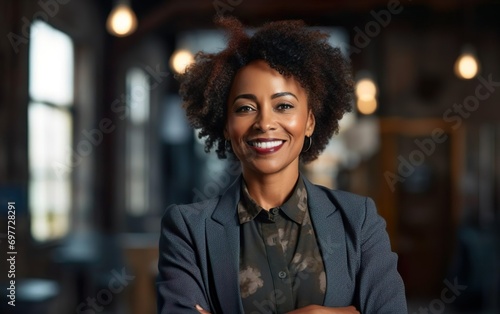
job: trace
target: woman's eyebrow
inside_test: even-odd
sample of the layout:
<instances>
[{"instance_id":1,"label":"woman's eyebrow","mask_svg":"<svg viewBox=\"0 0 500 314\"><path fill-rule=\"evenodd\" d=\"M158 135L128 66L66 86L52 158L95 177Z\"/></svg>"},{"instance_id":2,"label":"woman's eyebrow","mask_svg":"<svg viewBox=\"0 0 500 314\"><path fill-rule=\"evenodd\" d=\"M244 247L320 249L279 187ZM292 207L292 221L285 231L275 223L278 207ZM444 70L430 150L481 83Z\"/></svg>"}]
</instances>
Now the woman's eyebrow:
<instances>
[{"instance_id":1,"label":"woman's eyebrow","mask_svg":"<svg viewBox=\"0 0 500 314\"><path fill-rule=\"evenodd\" d=\"M251 94L241 94L237 96L236 96L233 101L233 105L235 101L239 99L249 99L253 101L257 102L257 97L255 95Z\"/></svg>"},{"instance_id":2,"label":"woman's eyebrow","mask_svg":"<svg viewBox=\"0 0 500 314\"><path fill-rule=\"evenodd\" d=\"M298 100L298 97L292 93L290 92L282 92L274 94L271 97L271 99L274 99L280 97L287 96L291 96Z\"/></svg>"},{"instance_id":3,"label":"woman's eyebrow","mask_svg":"<svg viewBox=\"0 0 500 314\"><path fill-rule=\"evenodd\" d=\"M234 98L233 103L237 100L240 99L248 99L257 102L257 98L255 95L251 94L240 94ZM291 96L298 100L298 97L292 93L290 92L278 92L280 93L276 93L271 96L271 99L273 99L285 96Z\"/></svg>"}]
</instances>

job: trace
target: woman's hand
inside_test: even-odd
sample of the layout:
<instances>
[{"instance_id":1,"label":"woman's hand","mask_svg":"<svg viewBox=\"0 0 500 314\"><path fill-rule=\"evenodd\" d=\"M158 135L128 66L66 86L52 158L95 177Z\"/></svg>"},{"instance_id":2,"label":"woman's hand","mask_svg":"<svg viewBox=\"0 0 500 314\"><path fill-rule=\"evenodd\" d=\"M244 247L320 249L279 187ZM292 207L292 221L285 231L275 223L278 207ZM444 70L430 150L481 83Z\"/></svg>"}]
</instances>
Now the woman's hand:
<instances>
[{"instance_id":1,"label":"woman's hand","mask_svg":"<svg viewBox=\"0 0 500 314\"><path fill-rule=\"evenodd\" d=\"M331 307L327 307L316 305L310 305L305 307L286 313L289 314L360 314L360 312L353 306L333 308Z\"/></svg>"},{"instance_id":2,"label":"woman's hand","mask_svg":"<svg viewBox=\"0 0 500 314\"><path fill-rule=\"evenodd\" d=\"M205 310L199 305L197 304L195 307L198 311L201 314L211 314L211 313Z\"/></svg>"}]
</instances>

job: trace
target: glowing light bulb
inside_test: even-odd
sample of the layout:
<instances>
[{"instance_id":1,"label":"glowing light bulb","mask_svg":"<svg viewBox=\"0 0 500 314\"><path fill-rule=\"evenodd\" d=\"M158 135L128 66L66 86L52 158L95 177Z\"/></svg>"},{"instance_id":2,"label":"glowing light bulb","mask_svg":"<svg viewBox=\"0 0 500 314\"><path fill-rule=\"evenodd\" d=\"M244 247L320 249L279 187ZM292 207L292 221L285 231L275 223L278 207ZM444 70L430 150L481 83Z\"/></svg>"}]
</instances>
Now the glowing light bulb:
<instances>
[{"instance_id":1,"label":"glowing light bulb","mask_svg":"<svg viewBox=\"0 0 500 314\"><path fill-rule=\"evenodd\" d=\"M464 52L466 53L461 54L457 60L455 64L455 73L459 78L466 79L470 79L474 78L477 74L479 70L479 63L475 55L469 52Z\"/></svg>"},{"instance_id":2,"label":"glowing light bulb","mask_svg":"<svg viewBox=\"0 0 500 314\"><path fill-rule=\"evenodd\" d=\"M124 4L120 4L115 6L108 17L107 22L107 29L109 33L115 36L120 37L128 36L136 30L137 26L137 19L135 14L132 9L128 5Z\"/></svg>"},{"instance_id":3,"label":"glowing light bulb","mask_svg":"<svg viewBox=\"0 0 500 314\"><path fill-rule=\"evenodd\" d=\"M373 98L369 100L364 100L358 99L357 102L357 107L358 111L362 114L367 115L371 114L375 112L378 106L377 101L375 98Z\"/></svg>"},{"instance_id":4,"label":"glowing light bulb","mask_svg":"<svg viewBox=\"0 0 500 314\"><path fill-rule=\"evenodd\" d=\"M177 73L183 73L185 72L187 67L194 62L194 57L192 53L188 50L182 49L183 50L179 50L175 51L170 60L170 67Z\"/></svg>"},{"instance_id":5,"label":"glowing light bulb","mask_svg":"<svg viewBox=\"0 0 500 314\"><path fill-rule=\"evenodd\" d=\"M369 101L376 98L375 97L377 93L377 88L373 80L367 78L363 78L356 83L355 91L356 95L359 100L368 101Z\"/></svg>"},{"instance_id":6,"label":"glowing light bulb","mask_svg":"<svg viewBox=\"0 0 500 314\"><path fill-rule=\"evenodd\" d=\"M371 114L375 112L377 108L377 102L376 98L377 92L377 87L374 81L371 78L365 77L358 80L355 86L356 102L356 106L358 111L362 114L367 115Z\"/></svg>"}]
</instances>

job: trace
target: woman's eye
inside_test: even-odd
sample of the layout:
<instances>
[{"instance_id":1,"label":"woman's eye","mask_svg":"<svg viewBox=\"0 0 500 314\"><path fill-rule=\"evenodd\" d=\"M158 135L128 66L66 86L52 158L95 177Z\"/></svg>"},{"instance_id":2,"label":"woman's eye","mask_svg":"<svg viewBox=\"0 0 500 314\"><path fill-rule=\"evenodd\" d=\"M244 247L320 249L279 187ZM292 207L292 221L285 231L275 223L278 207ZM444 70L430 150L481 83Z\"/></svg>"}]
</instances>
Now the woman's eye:
<instances>
[{"instance_id":1,"label":"woman's eye","mask_svg":"<svg viewBox=\"0 0 500 314\"><path fill-rule=\"evenodd\" d=\"M253 111L254 109L250 106L245 105L238 107L236 110L237 113L241 113Z\"/></svg>"},{"instance_id":2,"label":"woman's eye","mask_svg":"<svg viewBox=\"0 0 500 314\"><path fill-rule=\"evenodd\" d=\"M279 110L284 110L291 109L294 107L290 104L284 103L283 104L279 104L276 108Z\"/></svg>"}]
</instances>

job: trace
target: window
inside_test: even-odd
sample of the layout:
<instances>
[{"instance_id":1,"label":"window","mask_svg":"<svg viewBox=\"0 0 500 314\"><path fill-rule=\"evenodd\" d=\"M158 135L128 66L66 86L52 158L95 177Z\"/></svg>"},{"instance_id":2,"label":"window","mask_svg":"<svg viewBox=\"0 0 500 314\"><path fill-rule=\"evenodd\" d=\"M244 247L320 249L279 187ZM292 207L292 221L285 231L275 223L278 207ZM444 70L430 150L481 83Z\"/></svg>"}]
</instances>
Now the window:
<instances>
[{"instance_id":1,"label":"window","mask_svg":"<svg viewBox=\"0 0 500 314\"><path fill-rule=\"evenodd\" d=\"M148 211L149 205L148 201L149 197L149 169L148 165L149 153L148 131L147 128L149 124L149 108L150 104L149 93L150 90L148 76L144 71L138 68L133 68L128 71L126 79L126 88L128 105L130 112L126 133L126 208L128 213L134 216L144 215Z\"/></svg>"},{"instance_id":2,"label":"window","mask_svg":"<svg viewBox=\"0 0 500 314\"><path fill-rule=\"evenodd\" d=\"M68 232L70 221L70 211L72 202L71 169L71 156L73 120L71 112L73 101L74 48L71 38L62 32L41 21L34 21L31 26L29 61L29 93L30 101L28 107L28 138L29 160L29 205L31 217L31 232L35 240L42 241L60 238Z\"/></svg>"}]
</instances>

